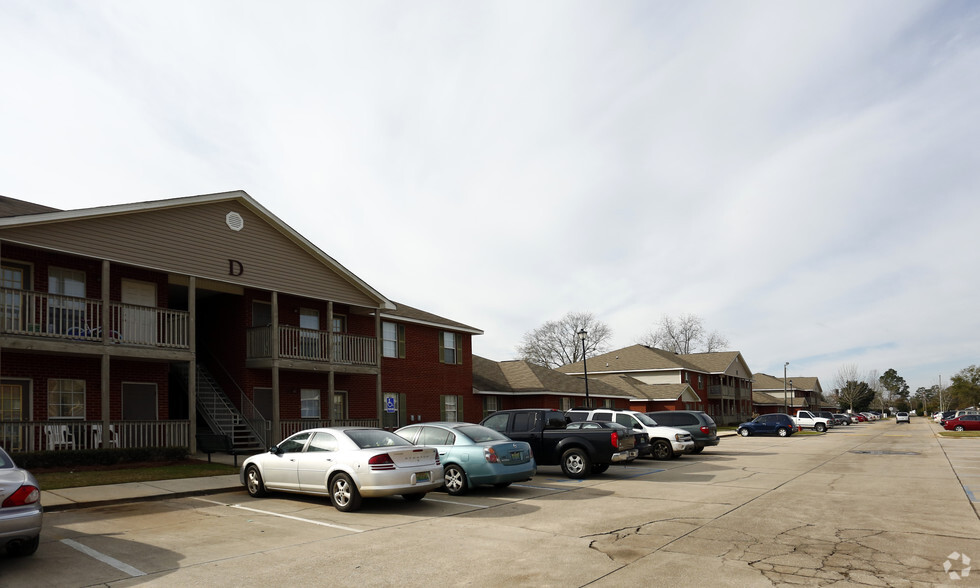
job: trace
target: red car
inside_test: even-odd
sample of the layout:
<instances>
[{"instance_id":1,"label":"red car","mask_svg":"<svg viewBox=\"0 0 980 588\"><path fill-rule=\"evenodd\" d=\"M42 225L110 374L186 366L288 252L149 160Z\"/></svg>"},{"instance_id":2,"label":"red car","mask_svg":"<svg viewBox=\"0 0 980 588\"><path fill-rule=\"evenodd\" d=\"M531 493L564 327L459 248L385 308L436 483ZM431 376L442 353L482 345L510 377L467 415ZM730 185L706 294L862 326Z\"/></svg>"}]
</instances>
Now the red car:
<instances>
[{"instance_id":1,"label":"red car","mask_svg":"<svg viewBox=\"0 0 980 588\"><path fill-rule=\"evenodd\" d=\"M972 414L966 414L956 418L950 419L945 422L944 427L946 430L957 431L980 431L980 415Z\"/></svg>"},{"instance_id":2,"label":"red car","mask_svg":"<svg viewBox=\"0 0 980 588\"><path fill-rule=\"evenodd\" d=\"M854 416L857 418L858 422L866 422L867 418L863 415L859 413L854 413Z\"/></svg>"}]
</instances>

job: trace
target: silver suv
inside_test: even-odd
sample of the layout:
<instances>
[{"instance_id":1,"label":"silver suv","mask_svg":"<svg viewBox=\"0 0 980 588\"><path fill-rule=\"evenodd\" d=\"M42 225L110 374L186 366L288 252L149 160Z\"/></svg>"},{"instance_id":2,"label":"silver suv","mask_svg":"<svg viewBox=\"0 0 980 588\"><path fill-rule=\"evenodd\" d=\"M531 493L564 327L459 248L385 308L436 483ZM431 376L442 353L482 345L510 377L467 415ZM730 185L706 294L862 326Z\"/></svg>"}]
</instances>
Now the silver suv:
<instances>
[{"instance_id":1,"label":"silver suv","mask_svg":"<svg viewBox=\"0 0 980 588\"><path fill-rule=\"evenodd\" d=\"M696 446L690 433L682 429L671 427L661 426L654 420L639 411L611 409L574 409L566 412L566 417L573 421L602 421L615 422L625 426L629 429L647 433L649 437L651 458L662 460L673 459L683 454L694 452Z\"/></svg>"}]
</instances>

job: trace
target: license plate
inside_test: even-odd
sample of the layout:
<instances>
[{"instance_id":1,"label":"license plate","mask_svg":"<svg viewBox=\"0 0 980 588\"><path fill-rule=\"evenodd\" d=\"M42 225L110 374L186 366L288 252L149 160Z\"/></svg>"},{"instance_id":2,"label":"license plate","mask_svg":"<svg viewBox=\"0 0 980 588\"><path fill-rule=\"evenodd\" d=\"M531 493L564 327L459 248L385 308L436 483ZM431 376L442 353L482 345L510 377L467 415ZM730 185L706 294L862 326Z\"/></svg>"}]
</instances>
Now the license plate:
<instances>
[{"instance_id":1,"label":"license plate","mask_svg":"<svg viewBox=\"0 0 980 588\"><path fill-rule=\"evenodd\" d=\"M416 474L416 481L420 483L424 482L428 482L430 480L430 476L429 472L420 472Z\"/></svg>"},{"instance_id":2,"label":"license plate","mask_svg":"<svg viewBox=\"0 0 980 588\"><path fill-rule=\"evenodd\" d=\"M522 458L522 453L518 451L514 451L510 453L511 460L518 461Z\"/></svg>"}]
</instances>

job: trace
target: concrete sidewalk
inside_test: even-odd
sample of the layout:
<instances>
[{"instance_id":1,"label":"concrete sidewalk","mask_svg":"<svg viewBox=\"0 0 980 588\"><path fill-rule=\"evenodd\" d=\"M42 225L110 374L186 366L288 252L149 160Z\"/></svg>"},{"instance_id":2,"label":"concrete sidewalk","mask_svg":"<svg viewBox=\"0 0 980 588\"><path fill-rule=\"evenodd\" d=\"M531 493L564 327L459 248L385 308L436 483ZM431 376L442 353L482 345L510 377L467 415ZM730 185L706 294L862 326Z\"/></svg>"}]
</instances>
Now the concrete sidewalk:
<instances>
[{"instance_id":1,"label":"concrete sidewalk","mask_svg":"<svg viewBox=\"0 0 980 588\"><path fill-rule=\"evenodd\" d=\"M236 474L218 476L177 479L69 488L41 492L41 502L46 512L54 512L78 508L107 505L118 503L202 495L238 490L245 491ZM234 455L212 454L211 461L234 466ZM198 454L191 457L207 462L208 458L206 454ZM238 465L244 460L245 456L238 456Z\"/></svg>"}]
</instances>

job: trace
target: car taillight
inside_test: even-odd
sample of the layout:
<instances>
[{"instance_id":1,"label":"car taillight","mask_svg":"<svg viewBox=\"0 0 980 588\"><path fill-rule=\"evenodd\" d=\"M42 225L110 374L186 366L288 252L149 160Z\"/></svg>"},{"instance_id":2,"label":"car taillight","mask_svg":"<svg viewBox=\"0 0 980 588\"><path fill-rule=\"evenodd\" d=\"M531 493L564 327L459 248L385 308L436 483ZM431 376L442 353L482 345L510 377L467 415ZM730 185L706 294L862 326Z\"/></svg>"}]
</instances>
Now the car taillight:
<instances>
[{"instance_id":1,"label":"car taillight","mask_svg":"<svg viewBox=\"0 0 980 588\"><path fill-rule=\"evenodd\" d=\"M37 502L40 498L40 491L37 487L29 485L23 485L3 502L2 507L12 507L29 505Z\"/></svg>"},{"instance_id":2,"label":"car taillight","mask_svg":"<svg viewBox=\"0 0 980 588\"><path fill-rule=\"evenodd\" d=\"M611 433L611 437L610 439L613 446L613 447L618 449L619 445L619 438L618 433L614 431L614 432Z\"/></svg>"},{"instance_id":3,"label":"car taillight","mask_svg":"<svg viewBox=\"0 0 980 588\"><path fill-rule=\"evenodd\" d=\"M702 426L701 425L700 430L703 434L709 435L710 433L710 428L706 426Z\"/></svg>"},{"instance_id":4,"label":"car taillight","mask_svg":"<svg viewBox=\"0 0 980 588\"><path fill-rule=\"evenodd\" d=\"M489 463L499 463L498 456L493 448L488 447L484 449L484 456L485 460Z\"/></svg>"},{"instance_id":5,"label":"car taillight","mask_svg":"<svg viewBox=\"0 0 980 588\"><path fill-rule=\"evenodd\" d=\"M368 462L372 470L392 470L397 469L389 454L385 453L371 457Z\"/></svg>"}]
</instances>

